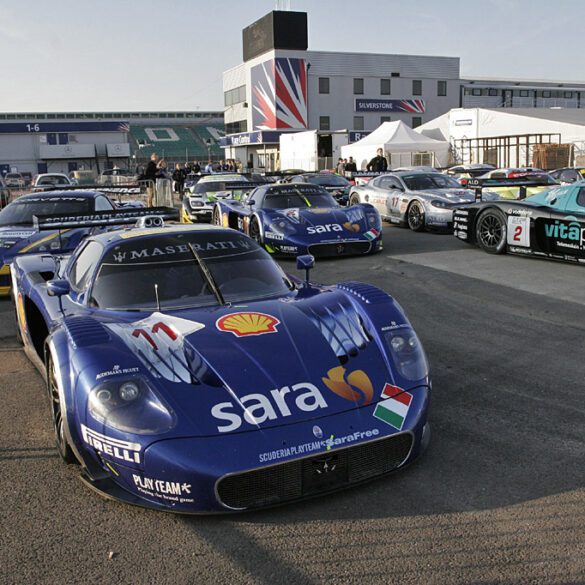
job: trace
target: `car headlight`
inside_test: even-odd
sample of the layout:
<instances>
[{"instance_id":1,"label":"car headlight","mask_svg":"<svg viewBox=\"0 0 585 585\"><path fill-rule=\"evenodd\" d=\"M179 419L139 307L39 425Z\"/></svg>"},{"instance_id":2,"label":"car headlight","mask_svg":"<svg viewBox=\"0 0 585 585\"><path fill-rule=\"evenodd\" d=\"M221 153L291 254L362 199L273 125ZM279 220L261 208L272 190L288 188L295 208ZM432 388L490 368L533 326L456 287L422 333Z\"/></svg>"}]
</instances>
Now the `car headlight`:
<instances>
[{"instance_id":1,"label":"car headlight","mask_svg":"<svg viewBox=\"0 0 585 585\"><path fill-rule=\"evenodd\" d=\"M369 227L381 227L381 222L380 217L378 213L367 213L366 216L367 222Z\"/></svg>"},{"instance_id":2,"label":"car headlight","mask_svg":"<svg viewBox=\"0 0 585 585\"><path fill-rule=\"evenodd\" d=\"M152 434L164 432L171 429L175 424L175 417L170 407L164 404L152 388L140 377L127 380L111 380L101 383L90 392L88 401L89 411L93 418L109 427L125 432L137 434Z\"/></svg>"},{"instance_id":3,"label":"car headlight","mask_svg":"<svg viewBox=\"0 0 585 585\"><path fill-rule=\"evenodd\" d=\"M284 235L293 233L296 231L294 226L288 221L284 219L276 219L270 223L270 231L280 234Z\"/></svg>"},{"instance_id":4,"label":"car headlight","mask_svg":"<svg viewBox=\"0 0 585 585\"><path fill-rule=\"evenodd\" d=\"M204 207L204 203L202 200L191 198L189 198L189 203L191 208L194 209Z\"/></svg>"},{"instance_id":5,"label":"car headlight","mask_svg":"<svg viewBox=\"0 0 585 585\"><path fill-rule=\"evenodd\" d=\"M446 208L449 206L444 201L438 200L432 200L431 203L432 206L439 208Z\"/></svg>"},{"instance_id":6,"label":"car headlight","mask_svg":"<svg viewBox=\"0 0 585 585\"><path fill-rule=\"evenodd\" d=\"M408 328L402 328L385 333L385 338L395 365L401 375L407 380L416 381L426 378L429 374L428 363L423 349L418 338L412 329Z\"/></svg>"}]
</instances>

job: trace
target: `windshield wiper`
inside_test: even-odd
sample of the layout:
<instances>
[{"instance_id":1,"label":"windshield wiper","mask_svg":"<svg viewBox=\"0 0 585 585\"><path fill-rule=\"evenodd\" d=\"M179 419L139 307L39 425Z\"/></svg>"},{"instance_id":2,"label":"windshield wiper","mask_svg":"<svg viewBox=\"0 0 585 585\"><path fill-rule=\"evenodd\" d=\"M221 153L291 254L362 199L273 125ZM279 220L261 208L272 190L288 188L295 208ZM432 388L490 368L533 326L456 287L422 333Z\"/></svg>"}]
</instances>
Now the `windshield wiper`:
<instances>
[{"instance_id":1,"label":"windshield wiper","mask_svg":"<svg viewBox=\"0 0 585 585\"><path fill-rule=\"evenodd\" d=\"M189 241L188 245L190 249L193 256L206 279L208 284L216 297L220 305L225 305L226 303L222 294L206 264L204 263L199 254L191 243Z\"/></svg>"}]
</instances>

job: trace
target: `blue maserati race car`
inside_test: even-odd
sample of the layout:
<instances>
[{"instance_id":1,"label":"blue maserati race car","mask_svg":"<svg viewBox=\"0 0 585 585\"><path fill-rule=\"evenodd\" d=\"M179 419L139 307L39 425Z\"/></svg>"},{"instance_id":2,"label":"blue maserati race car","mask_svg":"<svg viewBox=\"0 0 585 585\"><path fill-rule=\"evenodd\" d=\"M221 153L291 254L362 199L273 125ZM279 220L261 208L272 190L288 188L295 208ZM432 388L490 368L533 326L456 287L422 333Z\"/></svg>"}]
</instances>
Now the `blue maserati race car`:
<instances>
[{"instance_id":1,"label":"blue maserati race car","mask_svg":"<svg viewBox=\"0 0 585 585\"><path fill-rule=\"evenodd\" d=\"M117 230L89 236L71 256L18 256L13 266L18 324L27 355L46 376L57 446L64 461L81 465L83 481L105 496L141 506L184 513L240 511L304 499L380 477L409 464L422 453L430 437L427 415L431 383L424 351L403 310L391 296L373 286L352 282L326 287L309 283L308 274L314 258L302 255L296 262L308 272L306 282L287 275L255 241L236 231L208 225L171 225ZM143 218L142 225L159 224L158 218Z\"/></svg>"},{"instance_id":2,"label":"blue maserati race car","mask_svg":"<svg viewBox=\"0 0 585 585\"><path fill-rule=\"evenodd\" d=\"M282 255L295 255L310 254L318 257L373 253L382 250L382 225L379 213L372 205L364 203L342 208L324 188L310 184L268 184L257 187L238 200L226 199L215 203L212 220L214 224L234 228L247 234L267 249L268 253Z\"/></svg>"},{"instance_id":3,"label":"blue maserati race car","mask_svg":"<svg viewBox=\"0 0 585 585\"><path fill-rule=\"evenodd\" d=\"M54 214L89 213L96 211L113 211L117 207L103 192L83 190L57 190L30 194L19 197L0 211L0 296L7 296L10 291L10 263L17 255L41 253L52 254L75 249L83 237L89 233L88 229L62 230L57 226L49 233L39 231L34 224L34 217Z\"/></svg>"}]
</instances>

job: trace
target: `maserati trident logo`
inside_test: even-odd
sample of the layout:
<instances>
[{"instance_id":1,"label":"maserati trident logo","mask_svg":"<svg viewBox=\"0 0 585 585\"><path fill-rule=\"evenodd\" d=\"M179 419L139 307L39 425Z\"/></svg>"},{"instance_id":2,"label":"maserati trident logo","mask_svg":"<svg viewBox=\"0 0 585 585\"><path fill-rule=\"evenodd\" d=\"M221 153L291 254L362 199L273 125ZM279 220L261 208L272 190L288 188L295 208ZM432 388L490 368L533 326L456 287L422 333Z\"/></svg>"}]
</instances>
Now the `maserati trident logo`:
<instances>
[{"instance_id":1,"label":"maserati trident logo","mask_svg":"<svg viewBox=\"0 0 585 585\"><path fill-rule=\"evenodd\" d=\"M324 457L313 461L313 470L315 474L320 475L324 475L332 473L336 470L337 466L337 456L332 456L330 457Z\"/></svg>"},{"instance_id":2,"label":"maserati trident logo","mask_svg":"<svg viewBox=\"0 0 585 585\"><path fill-rule=\"evenodd\" d=\"M114 254L113 258L117 263L121 263L125 260L126 256L126 252L119 252L115 254Z\"/></svg>"}]
</instances>

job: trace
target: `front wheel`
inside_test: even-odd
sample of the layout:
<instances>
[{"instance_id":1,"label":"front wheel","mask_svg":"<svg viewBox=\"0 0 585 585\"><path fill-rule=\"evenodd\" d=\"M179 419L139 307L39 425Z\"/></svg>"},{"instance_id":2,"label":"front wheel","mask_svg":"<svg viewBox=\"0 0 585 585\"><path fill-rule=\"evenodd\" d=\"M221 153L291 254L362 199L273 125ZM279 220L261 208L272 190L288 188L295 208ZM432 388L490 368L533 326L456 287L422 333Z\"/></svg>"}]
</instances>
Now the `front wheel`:
<instances>
[{"instance_id":1,"label":"front wheel","mask_svg":"<svg viewBox=\"0 0 585 585\"><path fill-rule=\"evenodd\" d=\"M249 229L249 236L254 240L260 245L263 245L262 238L258 221L256 217L253 217L250 222Z\"/></svg>"},{"instance_id":2,"label":"front wheel","mask_svg":"<svg viewBox=\"0 0 585 585\"><path fill-rule=\"evenodd\" d=\"M475 233L478 245L486 252L492 254L501 254L505 253L507 231L506 226L506 220L502 212L497 209L488 209L480 215L477 221Z\"/></svg>"},{"instance_id":3,"label":"front wheel","mask_svg":"<svg viewBox=\"0 0 585 585\"><path fill-rule=\"evenodd\" d=\"M350 206L357 205L361 203L360 200L359 195L355 194L357 193L352 193L350 196L348 206Z\"/></svg>"},{"instance_id":4,"label":"front wheel","mask_svg":"<svg viewBox=\"0 0 585 585\"><path fill-rule=\"evenodd\" d=\"M220 226L222 225L221 211L218 205L215 205L214 209L213 210L212 220L212 224Z\"/></svg>"},{"instance_id":5,"label":"front wheel","mask_svg":"<svg viewBox=\"0 0 585 585\"><path fill-rule=\"evenodd\" d=\"M58 452L65 463L70 464L75 463L76 459L66 437L65 430L65 422L66 412L64 412L58 386L56 368L54 361L50 353L47 362L47 386L49 397L51 404L53 427Z\"/></svg>"},{"instance_id":6,"label":"front wheel","mask_svg":"<svg viewBox=\"0 0 585 585\"><path fill-rule=\"evenodd\" d=\"M414 200L409 207L407 213L407 224L409 228L413 231L418 232L423 231L425 227L425 223L424 210L420 202Z\"/></svg>"}]
</instances>

